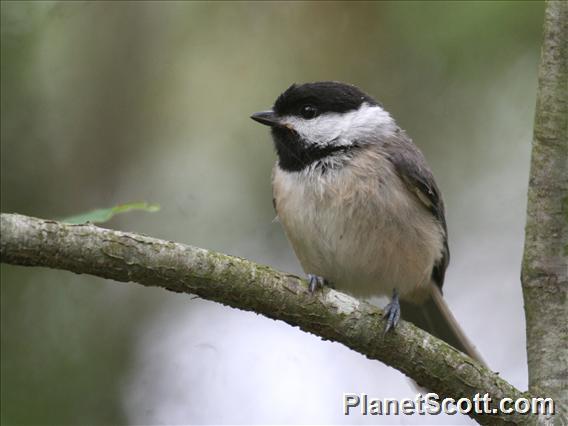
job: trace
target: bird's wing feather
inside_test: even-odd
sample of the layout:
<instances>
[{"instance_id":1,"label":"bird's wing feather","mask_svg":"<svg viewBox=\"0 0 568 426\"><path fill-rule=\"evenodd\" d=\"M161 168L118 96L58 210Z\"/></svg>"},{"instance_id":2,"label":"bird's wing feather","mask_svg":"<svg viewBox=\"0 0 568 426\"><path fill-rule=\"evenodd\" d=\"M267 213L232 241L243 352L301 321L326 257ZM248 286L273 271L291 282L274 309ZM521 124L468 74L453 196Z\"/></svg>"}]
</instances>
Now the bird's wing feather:
<instances>
[{"instance_id":1,"label":"bird's wing feather","mask_svg":"<svg viewBox=\"0 0 568 426\"><path fill-rule=\"evenodd\" d=\"M449 252L444 207L442 197L431 172L422 153L403 132L399 131L394 137L398 138L386 143L385 150L398 175L411 193L415 194L417 198L432 214L439 223L444 232L444 248L441 259L434 266L432 274L432 280L437 286L430 286L430 297L420 306L402 301L400 302L405 319L410 321L441 339L485 365L484 360L471 342L467 337L452 314L441 293L445 273L449 260Z\"/></svg>"},{"instance_id":2,"label":"bird's wing feather","mask_svg":"<svg viewBox=\"0 0 568 426\"><path fill-rule=\"evenodd\" d=\"M414 194L421 203L431 212L434 217L440 224L444 232L444 250L441 258L434 266L432 274L432 279L441 290L443 283L446 269L449 262L449 250L447 238L447 230L443 200L432 173L428 166L424 157L420 150L416 147L408 136L400 129L392 138L392 140L385 142L384 148L390 161L393 165L397 173L410 192Z\"/></svg>"}]
</instances>

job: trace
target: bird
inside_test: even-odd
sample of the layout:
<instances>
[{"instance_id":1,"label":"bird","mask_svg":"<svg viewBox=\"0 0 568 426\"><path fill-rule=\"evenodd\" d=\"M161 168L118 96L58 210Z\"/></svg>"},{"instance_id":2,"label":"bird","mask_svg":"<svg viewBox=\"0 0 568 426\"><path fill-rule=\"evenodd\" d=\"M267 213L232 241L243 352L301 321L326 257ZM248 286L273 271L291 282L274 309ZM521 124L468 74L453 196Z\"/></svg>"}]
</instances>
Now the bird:
<instances>
[{"instance_id":1,"label":"bird","mask_svg":"<svg viewBox=\"0 0 568 426\"><path fill-rule=\"evenodd\" d=\"M450 256L444 204L440 190L422 152L396 123L380 102L354 85L335 81L321 81L292 85L278 96L271 109L252 114L251 119L270 128L277 159L272 172L273 203L276 215L309 281L309 290L312 294L322 287L329 286L361 298L380 296L391 297L385 308L385 333L395 329L401 316L480 362L482 358L454 318L443 296L442 290Z\"/></svg>"}]
</instances>

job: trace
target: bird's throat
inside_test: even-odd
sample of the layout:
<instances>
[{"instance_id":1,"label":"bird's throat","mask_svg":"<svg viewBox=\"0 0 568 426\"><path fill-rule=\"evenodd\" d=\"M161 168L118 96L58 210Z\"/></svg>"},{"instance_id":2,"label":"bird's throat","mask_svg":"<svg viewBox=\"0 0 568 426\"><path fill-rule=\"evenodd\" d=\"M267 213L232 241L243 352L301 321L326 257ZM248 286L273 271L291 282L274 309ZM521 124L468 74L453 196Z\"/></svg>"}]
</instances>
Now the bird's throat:
<instances>
[{"instance_id":1,"label":"bird's throat","mask_svg":"<svg viewBox=\"0 0 568 426\"><path fill-rule=\"evenodd\" d=\"M325 145L309 144L302 140L297 133L283 128L272 128L272 134L278 158L278 163L281 169L290 172L297 172L301 171L317 162L336 155L348 153L357 147L357 144L347 145Z\"/></svg>"}]
</instances>

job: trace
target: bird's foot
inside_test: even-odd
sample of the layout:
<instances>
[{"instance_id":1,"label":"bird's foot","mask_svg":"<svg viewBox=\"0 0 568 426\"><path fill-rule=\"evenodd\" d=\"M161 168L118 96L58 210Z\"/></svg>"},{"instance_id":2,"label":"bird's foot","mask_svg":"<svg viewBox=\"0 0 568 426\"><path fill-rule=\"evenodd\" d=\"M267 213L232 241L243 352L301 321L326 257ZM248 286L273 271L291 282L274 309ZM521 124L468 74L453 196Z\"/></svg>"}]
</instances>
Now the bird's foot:
<instances>
[{"instance_id":1,"label":"bird's foot","mask_svg":"<svg viewBox=\"0 0 568 426\"><path fill-rule=\"evenodd\" d=\"M309 284L309 291L312 295L318 288L323 288L323 286L325 286L329 285L329 282L324 278L320 276L312 274L308 274Z\"/></svg>"},{"instance_id":2,"label":"bird's foot","mask_svg":"<svg viewBox=\"0 0 568 426\"><path fill-rule=\"evenodd\" d=\"M384 333L385 334L390 330L395 328L399 321L401 312L398 293L395 288L393 291L393 295L390 303L386 306L384 310L384 314L386 322Z\"/></svg>"}]
</instances>

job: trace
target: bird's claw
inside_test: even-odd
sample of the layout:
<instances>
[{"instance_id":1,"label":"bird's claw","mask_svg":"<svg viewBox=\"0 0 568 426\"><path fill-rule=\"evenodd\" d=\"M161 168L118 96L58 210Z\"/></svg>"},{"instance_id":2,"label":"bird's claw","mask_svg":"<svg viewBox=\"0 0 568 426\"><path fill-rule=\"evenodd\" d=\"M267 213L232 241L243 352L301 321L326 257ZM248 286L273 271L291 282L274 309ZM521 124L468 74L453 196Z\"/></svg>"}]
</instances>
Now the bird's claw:
<instances>
[{"instance_id":1,"label":"bird's claw","mask_svg":"<svg viewBox=\"0 0 568 426\"><path fill-rule=\"evenodd\" d=\"M312 295L318 288L324 288L322 287L328 284L326 279L320 276L312 274L308 274L309 282L309 291Z\"/></svg>"},{"instance_id":2,"label":"bird's claw","mask_svg":"<svg viewBox=\"0 0 568 426\"><path fill-rule=\"evenodd\" d=\"M384 314L386 322L384 333L385 334L390 330L395 328L399 321L401 312L398 294L396 290L394 290L392 299L390 303L386 306L384 310Z\"/></svg>"}]
</instances>

